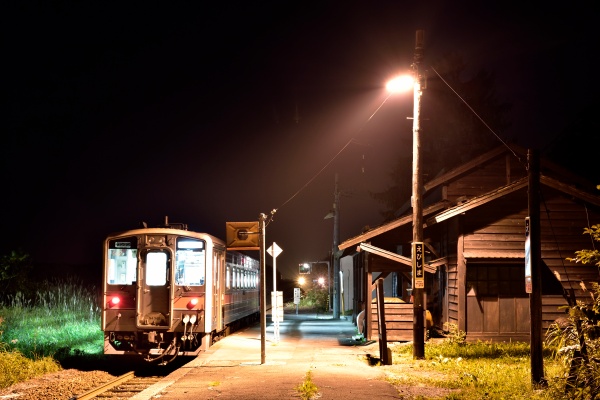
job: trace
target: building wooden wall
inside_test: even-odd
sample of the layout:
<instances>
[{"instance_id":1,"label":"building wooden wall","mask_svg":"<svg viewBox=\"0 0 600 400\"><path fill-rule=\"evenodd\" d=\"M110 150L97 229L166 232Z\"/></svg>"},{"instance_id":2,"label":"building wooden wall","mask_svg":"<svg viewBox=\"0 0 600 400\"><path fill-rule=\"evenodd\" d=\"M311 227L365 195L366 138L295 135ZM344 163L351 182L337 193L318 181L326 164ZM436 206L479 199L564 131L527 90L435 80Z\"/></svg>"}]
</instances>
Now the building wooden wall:
<instances>
[{"instance_id":1,"label":"building wooden wall","mask_svg":"<svg viewBox=\"0 0 600 400\"><path fill-rule=\"evenodd\" d=\"M496 149L426 183L424 202L430 209L424 229L424 238L437 258L443 257L447 261L436 274L439 284L426 287L427 305L432 314L435 326L442 327L445 322L453 323L467 333L467 339L496 339L527 338L529 334L529 316L528 295L524 293L525 235L525 220L528 215L528 197L526 155L517 156L505 149ZM600 272L597 267L578 264L566 260L579 250L594 248L591 236L582 234L585 227L600 223L600 202L597 197L569 186L580 180L553 166L542 163L542 173L558 172L558 177L551 174L543 177L540 187L540 227L542 267L542 328L546 329L553 321L564 316L569 294L573 293L576 299L587 301L589 283L600 281ZM364 237L374 245L392 252L404 248L404 256L410 256L411 224L405 215L389 224L395 226ZM388 340L412 340L412 304L386 304ZM506 271L514 276L510 280L495 278L498 284L519 286L519 290L494 296L478 295L467 286L475 270L481 271L486 268L496 276ZM375 257L363 257L365 270L361 289L368 300L373 271L402 272L402 267L386 265L385 260ZM373 336L377 331L377 314L373 304L367 310ZM486 286L482 278L476 280L482 287Z\"/></svg>"}]
</instances>

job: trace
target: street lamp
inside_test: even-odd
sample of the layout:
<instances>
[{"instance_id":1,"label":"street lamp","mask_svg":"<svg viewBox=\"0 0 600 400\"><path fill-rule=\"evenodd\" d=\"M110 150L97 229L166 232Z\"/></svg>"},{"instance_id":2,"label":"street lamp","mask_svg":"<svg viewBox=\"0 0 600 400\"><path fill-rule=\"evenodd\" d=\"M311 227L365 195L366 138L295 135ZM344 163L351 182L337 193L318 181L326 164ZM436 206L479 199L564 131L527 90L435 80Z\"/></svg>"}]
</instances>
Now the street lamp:
<instances>
[{"instance_id":1,"label":"street lamp","mask_svg":"<svg viewBox=\"0 0 600 400\"><path fill-rule=\"evenodd\" d=\"M412 77L414 101L413 128L413 151L412 174L412 194L411 201L413 218L412 219L412 240L413 288L413 359L424 359L424 314L423 299L424 279L417 283L415 269L417 263L416 244L421 244L422 251L423 233L423 226L421 162L420 155L420 118L423 74L419 68L423 57L424 41L424 31L420 30L416 32L416 41L414 59L412 67L413 71ZM392 80L386 87L391 91L397 91L401 88L406 88L409 79L404 77ZM419 259L420 264L424 261ZM424 274L421 268L422 276Z\"/></svg>"}]
</instances>

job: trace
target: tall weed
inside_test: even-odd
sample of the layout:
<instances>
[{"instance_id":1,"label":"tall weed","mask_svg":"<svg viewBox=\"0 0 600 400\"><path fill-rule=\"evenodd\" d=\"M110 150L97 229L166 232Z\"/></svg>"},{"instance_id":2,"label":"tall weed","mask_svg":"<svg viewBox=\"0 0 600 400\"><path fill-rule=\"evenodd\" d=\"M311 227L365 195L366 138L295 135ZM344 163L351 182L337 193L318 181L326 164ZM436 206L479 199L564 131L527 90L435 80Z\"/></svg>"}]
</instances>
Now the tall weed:
<instances>
[{"instance_id":1,"label":"tall weed","mask_svg":"<svg viewBox=\"0 0 600 400\"><path fill-rule=\"evenodd\" d=\"M563 369L562 373L554 379L553 386L556 390L556 395L577 400L597 399L600 392L600 285L592 282L590 294L591 300L588 304L578 300L574 306L568 307L568 317L552 324L547 334L546 343L553 351L554 357L561 362Z\"/></svg>"},{"instance_id":2,"label":"tall weed","mask_svg":"<svg viewBox=\"0 0 600 400\"><path fill-rule=\"evenodd\" d=\"M20 292L8 297L0 308L0 314L5 320L4 342L10 350L17 350L23 355L32 359L59 354L66 357L71 351L80 352L101 352L102 347L99 343L102 337L102 333L100 329L100 308L95 288L83 285L79 280L70 278L64 280L44 281L37 285L36 291L28 297L24 293Z\"/></svg>"}]
</instances>

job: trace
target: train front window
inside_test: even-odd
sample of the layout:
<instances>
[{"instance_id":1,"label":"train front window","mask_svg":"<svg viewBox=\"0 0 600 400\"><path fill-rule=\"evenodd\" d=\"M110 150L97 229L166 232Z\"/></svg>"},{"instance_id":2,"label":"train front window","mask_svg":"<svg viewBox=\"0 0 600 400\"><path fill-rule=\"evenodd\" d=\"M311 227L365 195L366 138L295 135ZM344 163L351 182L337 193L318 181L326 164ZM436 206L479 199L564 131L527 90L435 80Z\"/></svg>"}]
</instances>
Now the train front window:
<instances>
[{"instance_id":1,"label":"train front window","mask_svg":"<svg viewBox=\"0 0 600 400\"><path fill-rule=\"evenodd\" d=\"M206 248L204 240L185 238L180 238L177 240L176 261L176 284L188 286L201 286L205 284Z\"/></svg>"},{"instance_id":2,"label":"train front window","mask_svg":"<svg viewBox=\"0 0 600 400\"><path fill-rule=\"evenodd\" d=\"M137 277L137 243L135 238L126 238L128 239L110 241L106 260L107 284L114 285L130 285L135 284Z\"/></svg>"},{"instance_id":3,"label":"train front window","mask_svg":"<svg viewBox=\"0 0 600 400\"><path fill-rule=\"evenodd\" d=\"M167 254L163 252L149 252L146 256L146 284L149 286L164 286L166 283L167 272L168 262Z\"/></svg>"}]
</instances>

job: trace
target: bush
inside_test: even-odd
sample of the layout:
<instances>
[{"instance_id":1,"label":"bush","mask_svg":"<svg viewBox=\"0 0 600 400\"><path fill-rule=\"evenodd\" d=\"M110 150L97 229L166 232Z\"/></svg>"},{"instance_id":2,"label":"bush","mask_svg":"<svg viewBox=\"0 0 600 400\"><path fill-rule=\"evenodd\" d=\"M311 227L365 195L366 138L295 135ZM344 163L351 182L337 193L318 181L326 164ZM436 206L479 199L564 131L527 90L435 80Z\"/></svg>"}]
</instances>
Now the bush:
<instances>
[{"instance_id":1,"label":"bush","mask_svg":"<svg viewBox=\"0 0 600 400\"><path fill-rule=\"evenodd\" d=\"M32 360L25 357L17 350L11 350L7 344L3 342L3 331L0 330L0 388L4 388L14 384L48 372L55 372L61 369L60 365L52 357L43 357L36 360ZM0 328L1 330L4 320L0 316Z\"/></svg>"},{"instance_id":2,"label":"bush","mask_svg":"<svg viewBox=\"0 0 600 400\"><path fill-rule=\"evenodd\" d=\"M447 333L447 339L446 339L449 343L461 345L466 343L466 332L459 329L457 324L448 322L444 322L444 332Z\"/></svg>"},{"instance_id":3,"label":"bush","mask_svg":"<svg viewBox=\"0 0 600 400\"><path fill-rule=\"evenodd\" d=\"M557 378L556 386L573 399L592 399L595 394L600 393L600 285L592 282L591 302L587 304L578 300L575 306L569 307L568 318L553 323L547 332L546 341L549 347L553 349L555 358L561 361L564 368L564 373L562 377Z\"/></svg>"},{"instance_id":4,"label":"bush","mask_svg":"<svg viewBox=\"0 0 600 400\"><path fill-rule=\"evenodd\" d=\"M327 288L323 288L316 286L306 291L304 295L301 299L300 306L302 307L314 309L318 312L327 312L329 309L329 296Z\"/></svg>"}]
</instances>

